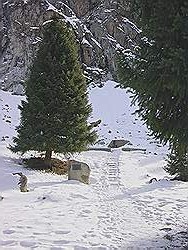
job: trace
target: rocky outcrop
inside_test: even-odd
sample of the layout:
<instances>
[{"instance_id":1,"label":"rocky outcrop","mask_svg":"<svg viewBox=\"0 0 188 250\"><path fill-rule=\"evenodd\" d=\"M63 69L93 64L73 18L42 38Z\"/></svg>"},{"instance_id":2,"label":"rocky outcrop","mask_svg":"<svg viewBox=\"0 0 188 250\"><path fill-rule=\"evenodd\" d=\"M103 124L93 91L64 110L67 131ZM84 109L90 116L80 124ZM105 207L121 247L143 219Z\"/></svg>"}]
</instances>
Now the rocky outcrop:
<instances>
[{"instance_id":1,"label":"rocky outcrop","mask_svg":"<svg viewBox=\"0 0 188 250\"><path fill-rule=\"evenodd\" d=\"M127 48L134 49L136 39L139 32L136 26L127 19L126 16L128 9L124 0L59 0L8 0L10 1L1 0L0 7L0 88L12 91L19 94L23 92L23 86L29 72L29 68L37 50L38 46L42 39L42 29L46 21L51 19L54 13L70 24L76 32L79 43L80 51L80 58L83 64L84 72L90 82L100 83L108 78L116 77L116 55L119 50L123 50Z\"/></svg>"}]
</instances>

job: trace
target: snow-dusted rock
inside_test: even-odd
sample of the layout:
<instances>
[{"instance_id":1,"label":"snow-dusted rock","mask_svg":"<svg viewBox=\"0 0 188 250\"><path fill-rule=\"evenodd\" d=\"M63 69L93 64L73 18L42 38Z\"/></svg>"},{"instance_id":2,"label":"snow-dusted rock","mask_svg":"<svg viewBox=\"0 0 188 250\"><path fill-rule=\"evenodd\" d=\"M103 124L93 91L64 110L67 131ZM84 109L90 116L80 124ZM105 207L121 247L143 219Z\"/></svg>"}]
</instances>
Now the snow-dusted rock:
<instances>
[{"instance_id":1,"label":"snow-dusted rock","mask_svg":"<svg viewBox=\"0 0 188 250\"><path fill-rule=\"evenodd\" d=\"M91 171L89 167L86 163L74 161L75 162L72 162L68 172L68 180L77 180L83 183L88 184L89 184L89 179L90 173Z\"/></svg>"},{"instance_id":2,"label":"snow-dusted rock","mask_svg":"<svg viewBox=\"0 0 188 250\"><path fill-rule=\"evenodd\" d=\"M71 25L75 29L80 46L80 57L83 63L84 71L89 80L99 82L115 75L116 67L115 60L117 51L127 48L134 48L135 44L135 40L139 31L125 16L127 9L126 3L122 0L121 1L107 0L102 1L96 0L80 0L68 1L62 0L58 1L52 0L30 0L26 1L20 0L1 0L0 7L0 88L18 93L22 91L21 87L28 74L28 69L31 64L41 39L41 31L45 23L52 18L55 13Z\"/></svg>"},{"instance_id":3,"label":"snow-dusted rock","mask_svg":"<svg viewBox=\"0 0 188 250\"><path fill-rule=\"evenodd\" d=\"M129 140L119 139L116 139L112 140L108 146L108 147L113 148L117 148L121 147L125 145L132 145L132 144Z\"/></svg>"}]
</instances>

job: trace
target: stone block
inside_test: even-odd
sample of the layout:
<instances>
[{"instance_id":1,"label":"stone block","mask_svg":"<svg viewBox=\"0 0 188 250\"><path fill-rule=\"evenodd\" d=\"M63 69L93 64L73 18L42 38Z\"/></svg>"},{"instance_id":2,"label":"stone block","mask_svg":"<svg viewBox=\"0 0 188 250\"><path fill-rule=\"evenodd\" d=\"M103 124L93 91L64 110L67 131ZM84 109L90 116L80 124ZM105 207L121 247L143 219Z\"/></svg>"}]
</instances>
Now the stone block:
<instances>
[{"instance_id":1,"label":"stone block","mask_svg":"<svg viewBox=\"0 0 188 250\"><path fill-rule=\"evenodd\" d=\"M88 184L89 184L89 179L90 173L91 171L89 167L86 163L76 161L72 162L68 171L68 180L77 180L83 183Z\"/></svg>"}]
</instances>

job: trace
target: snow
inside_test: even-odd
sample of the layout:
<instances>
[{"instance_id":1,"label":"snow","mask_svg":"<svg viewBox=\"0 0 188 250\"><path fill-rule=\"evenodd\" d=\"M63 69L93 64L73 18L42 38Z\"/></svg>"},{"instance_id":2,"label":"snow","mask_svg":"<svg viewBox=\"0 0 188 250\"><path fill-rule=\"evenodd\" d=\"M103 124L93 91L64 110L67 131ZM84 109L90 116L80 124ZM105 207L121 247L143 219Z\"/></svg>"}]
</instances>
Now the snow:
<instances>
[{"instance_id":1,"label":"snow","mask_svg":"<svg viewBox=\"0 0 188 250\"><path fill-rule=\"evenodd\" d=\"M91 39L101 50L102 48L100 44L97 40L92 37Z\"/></svg>"},{"instance_id":2,"label":"snow","mask_svg":"<svg viewBox=\"0 0 188 250\"><path fill-rule=\"evenodd\" d=\"M13 21L21 26L22 24L17 20Z\"/></svg>"},{"instance_id":3,"label":"snow","mask_svg":"<svg viewBox=\"0 0 188 250\"><path fill-rule=\"evenodd\" d=\"M51 20L48 20L44 22L43 21L43 26L49 23L53 22L53 19L49 19Z\"/></svg>"},{"instance_id":4,"label":"snow","mask_svg":"<svg viewBox=\"0 0 188 250\"><path fill-rule=\"evenodd\" d=\"M84 36L81 43L85 45L88 45L89 47L93 47L92 46Z\"/></svg>"},{"instance_id":5,"label":"snow","mask_svg":"<svg viewBox=\"0 0 188 250\"><path fill-rule=\"evenodd\" d=\"M59 12L58 11L51 3L48 3L50 2L46 0L46 2L48 5L47 11L51 11L51 10L55 12Z\"/></svg>"},{"instance_id":6,"label":"snow","mask_svg":"<svg viewBox=\"0 0 188 250\"><path fill-rule=\"evenodd\" d=\"M86 66L87 71L90 71L96 74L104 74L104 73L103 69L96 67L90 67Z\"/></svg>"},{"instance_id":7,"label":"snow","mask_svg":"<svg viewBox=\"0 0 188 250\"><path fill-rule=\"evenodd\" d=\"M79 28L78 27L78 23L80 23L80 20L75 16L77 15L74 15L70 17L63 14L63 16L66 22L70 23L71 26L75 29Z\"/></svg>"},{"instance_id":8,"label":"snow","mask_svg":"<svg viewBox=\"0 0 188 250\"><path fill-rule=\"evenodd\" d=\"M10 3L9 2L9 1L7 1L3 3L3 7L4 6Z\"/></svg>"},{"instance_id":9,"label":"snow","mask_svg":"<svg viewBox=\"0 0 188 250\"><path fill-rule=\"evenodd\" d=\"M42 40L42 38L37 36L35 38L34 36L32 43L30 44L35 45L41 42ZM43 25L44 25L48 23L43 23Z\"/></svg>"},{"instance_id":10,"label":"snow","mask_svg":"<svg viewBox=\"0 0 188 250\"><path fill-rule=\"evenodd\" d=\"M127 26L129 24L133 30L134 30L138 33L139 33L143 32L132 22L127 18L124 17L123 20L125 24L126 22Z\"/></svg>"},{"instance_id":11,"label":"snow","mask_svg":"<svg viewBox=\"0 0 188 250\"><path fill-rule=\"evenodd\" d=\"M11 139L15 134L15 127L19 122L19 111L16 107L24 97L12 95L0 90L0 103L2 111L0 115L0 138L4 139L0 143L0 196L5 198L0 200L0 249L16 250L25 249L49 249L54 250L65 249L70 250L103 249L182 249L187 243L187 183L175 181L171 182L167 173L163 170L167 149L148 136L148 130L136 116L132 115L135 108L130 106L130 94L123 90L113 87L117 84L108 80L102 88L94 88L89 90L89 97L93 107L92 121L103 120L98 128L99 138L104 140L104 148L114 138L123 138L131 141L133 147L145 148L147 152L141 151L126 152L116 148L110 152L91 150L75 155L75 159L85 162L91 167L90 185L86 185L75 181L68 181L66 176L60 176L53 174L35 171L26 169L21 166L19 156L10 152L7 147L11 143ZM17 184L19 178L11 174L17 172L22 172L28 177L30 193L20 193ZM151 184L147 182L154 177L160 180ZM63 158L60 153L58 157Z\"/></svg>"},{"instance_id":12,"label":"snow","mask_svg":"<svg viewBox=\"0 0 188 250\"><path fill-rule=\"evenodd\" d=\"M74 29L78 28L77 27L77 24L81 22L80 21L76 16L72 10L67 6L69 5L63 4L68 10L70 12L68 13L72 16L68 16L62 13L62 11L58 9L52 4L49 1L45 0L46 4L47 4L47 8L46 11L52 11L58 13L65 21L66 22L71 24ZM43 23L43 25L44 25L49 22L51 22L51 20L48 20Z\"/></svg>"},{"instance_id":13,"label":"snow","mask_svg":"<svg viewBox=\"0 0 188 250\"><path fill-rule=\"evenodd\" d=\"M31 26L30 29L33 30L38 30L40 28L37 26ZM44 24L43 23L43 25L44 25Z\"/></svg>"},{"instance_id":14,"label":"snow","mask_svg":"<svg viewBox=\"0 0 188 250\"><path fill-rule=\"evenodd\" d=\"M110 34L106 35L106 38L110 41L116 43L117 43L116 39L110 35L108 35Z\"/></svg>"}]
</instances>

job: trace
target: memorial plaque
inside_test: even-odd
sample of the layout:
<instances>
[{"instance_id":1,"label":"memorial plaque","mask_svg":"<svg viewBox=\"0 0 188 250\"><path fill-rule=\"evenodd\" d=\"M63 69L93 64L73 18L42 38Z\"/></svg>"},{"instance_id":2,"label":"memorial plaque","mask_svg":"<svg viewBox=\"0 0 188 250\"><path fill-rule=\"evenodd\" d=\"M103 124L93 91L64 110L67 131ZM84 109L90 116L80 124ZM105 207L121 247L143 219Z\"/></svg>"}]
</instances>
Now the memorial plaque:
<instances>
[{"instance_id":1,"label":"memorial plaque","mask_svg":"<svg viewBox=\"0 0 188 250\"><path fill-rule=\"evenodd\" d=\"M89 167L86 163L80 162L79 162L76 161L71 163L71 166L68 171L68 180L77 180L83 183L88 184L89 184L89 180L90 172L91 171Z\"/></svg>"},{"instance_id":2,"label":"memorial plaque","mask_svg":"<svg viewBox=\"0 0 188 250\"><path fill-rule=\"evenodd\" d=\"M76 163L72 164L72 165L71 169L74 170L81 170L81 164L79 163Z\"/></svg>"}]
</instances>

